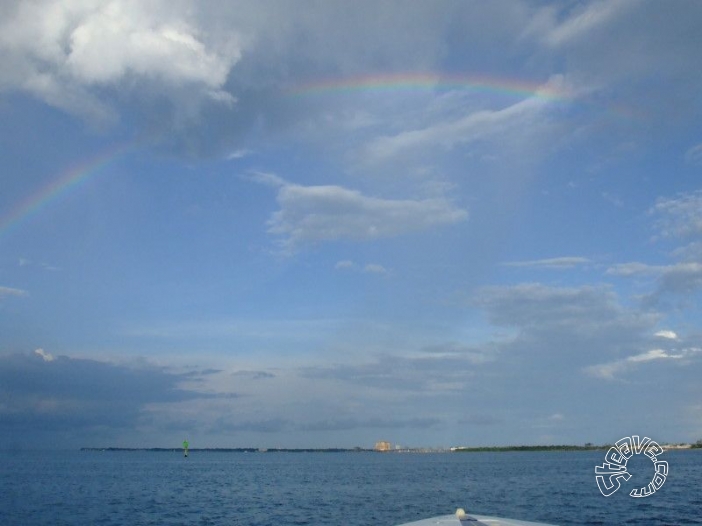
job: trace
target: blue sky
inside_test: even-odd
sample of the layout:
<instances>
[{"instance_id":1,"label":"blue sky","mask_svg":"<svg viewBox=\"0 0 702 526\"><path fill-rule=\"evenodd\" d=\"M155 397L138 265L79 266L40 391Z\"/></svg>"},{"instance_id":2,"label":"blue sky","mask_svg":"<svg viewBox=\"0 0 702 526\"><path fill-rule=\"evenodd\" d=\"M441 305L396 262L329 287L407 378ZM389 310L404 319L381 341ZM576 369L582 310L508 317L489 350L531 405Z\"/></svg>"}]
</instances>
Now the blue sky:
<instances>
[{"instance_id":1,"label":"blue sky","mask_svg":"<svg viewBox=\"0 0 702 526\"><path fill-rule=\"evenodd\" d=\"M700 63L702 4L694 1L521 2L242 2L82 1L4 2L0 10L0 427L15 445L108 446L169 446L188 438L193 447L371 447L378 439L409 446L487 445L604 442L639 433L663 443L702 439L702 317L702 68Z\"/></svg>"}]
</instances>

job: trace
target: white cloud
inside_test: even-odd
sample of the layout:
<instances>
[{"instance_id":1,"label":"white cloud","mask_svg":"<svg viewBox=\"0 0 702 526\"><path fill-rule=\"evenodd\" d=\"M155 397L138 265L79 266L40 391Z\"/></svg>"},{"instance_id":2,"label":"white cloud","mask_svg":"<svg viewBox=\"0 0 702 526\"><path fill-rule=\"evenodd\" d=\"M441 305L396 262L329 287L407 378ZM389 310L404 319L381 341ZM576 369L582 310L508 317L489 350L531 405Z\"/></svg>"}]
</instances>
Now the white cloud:
<instances>
[{"instance_id":1,"label":"white cloud","mask_svg":"<svg viewBox=\"0 0 702 526\"><path fill-rule=\"evenodd\" d=\"M339 186L305 186L288 183L277 176L268 174L254 174L255 180L278 188L277 201L281 208L269 219L269 233L282 237L281 245L287 252L292 252L304 245L328 241L346 240L363 241L392 237L419 231L438 226L457 223L468 219L467 211L457 207L449 200L442 198L415 200L408 199L397 200L366 196L360 192Z\"/></svg>"},{"instance_id":2,"label":"white cloud","mask_svg":"<svg viewBox=\"0 0 702 526\"><path fill-rule=\"evenodd\" d=\"M659 349L653 349L644 353L637 355L632 356L627 358L626 361L633 363L645 362L664 359L670 358L673 359L678 359L682 357L678 355L672 355L668 354L665 350Z\"/></svg>"},{"instance_id":3,"label":"white cloud","mask_svg":"<svg viewBox=\"0 0 702 526\"><path fill-rule=\"evenodd\" d=\"M669 360L676 361L685 359L702 352L702 350L697 348L686 348L676 353L672 353L662 349L652 349L646 352L630 356L624 359L587 367L583 370L589 375L603 379L613 380L617 376L625 373L629 371L640 364L657 361L665 361Z\"/></svg>"},{"instance_id":4,"label":"white cloud","mask_svg":"<svg viewBox=\"0 0 702 526\"><path fill-rule=\"evenodd\" d=\"M55 360L54 356L40 348L34 351L35 354L40 357L46 362L50 362Z\"/></svg>"},{"instance_id":5,"label":"white cloud","mask_svg":"<svg viewBox=\"0 0 702 526\"><path fill-rule=\"evenodd\" d=\"M112 1L102 9L89 13L70 34L70 52L66 58L66 65L73 77L86 84L108 84L118 81L128 74L159 77L169 83L201 83L216 91L224 82L232 63L239 59L239 51L226 58L208 52L203 43L193 37L193 29L181 22L176 25L164 24L151 19L143 10L141 3L124 5Z\"/></svg>"},{"instance_id":6,"label":"white cloud","mask_svg":"<svg viewBox=\"0 0 702 526\"><path fill-rule=\"evenodd\" d=\"M100 89L107 88L127 92L137 84L156 84L161 94L185 103L177 91L187 89L190 100L205 99L231 104L235 99L223 89L231 68L241 58L241 45L234 31L227 41L205 42L201 31L189 23L187 3L158 1L145 3L132 0L115 0L108 2L81 0L68 3L44 0L37 2L19 2L0 23L0 47L4 77L0 88L25 90L49 104L80 115L103 119L111 117L112 109Z\"/></svg>"},{"instance_id":7,"label":"white cloud","mask_svg":"<svg viewBox=\"0 0 702 526\"><path fill-rule=\"evenodd\" d=\"M678 338L677 334L673 331L669 330L662 330L655 333L654 336L665 339L674 340L678 339Z\"/></svg>"}]
</instances>

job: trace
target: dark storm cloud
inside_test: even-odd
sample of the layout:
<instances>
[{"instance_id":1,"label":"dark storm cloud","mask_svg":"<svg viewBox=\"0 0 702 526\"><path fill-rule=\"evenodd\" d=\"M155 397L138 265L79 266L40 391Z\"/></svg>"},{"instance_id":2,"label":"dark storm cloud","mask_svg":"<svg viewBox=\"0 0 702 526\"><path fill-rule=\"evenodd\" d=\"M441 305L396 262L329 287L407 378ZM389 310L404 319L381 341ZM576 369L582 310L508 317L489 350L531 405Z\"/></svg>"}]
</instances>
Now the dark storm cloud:
<instances>
[{"instance_id":1,"label":"dark storm cloud","mask_svg":"<svg viewBox=\"0 0 702 526\"><path fill-rule=\"evenodd\" d=\"M189 376L170 372L163 368L141 364L136 367L106 363L85 359L75 359L63 356L56 358L39 349L34 355L18 354L0 356L0 430L8 436L21 436L23 443L30 444L36 439L44 440L47 434L68 432L73 436L87 436L94 432L134 427L139 420L144 406L151 403L172 403L211 396L178 387Z\"/></svg>"}]
</instances>

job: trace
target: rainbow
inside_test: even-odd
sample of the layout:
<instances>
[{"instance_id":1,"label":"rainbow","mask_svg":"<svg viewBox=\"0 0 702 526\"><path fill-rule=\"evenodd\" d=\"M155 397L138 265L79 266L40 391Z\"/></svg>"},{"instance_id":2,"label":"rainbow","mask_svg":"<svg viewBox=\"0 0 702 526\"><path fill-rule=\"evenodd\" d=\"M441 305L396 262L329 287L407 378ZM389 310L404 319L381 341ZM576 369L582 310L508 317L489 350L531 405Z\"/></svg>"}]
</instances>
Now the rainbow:
<instances>
[{"instance_id":1,"label":"rainbow","mask_svg":"<svg viewBox=\"0 0 702 526\"><path fill-rule=\"evenodd\" d=\"M503 78L485 75L447 74L421 72L405 73L355 76L343 78L331 77L308 82L293 84L284 89L284 93L293 97L352 95L358 93L383 93L394 94L403 92L422 91L430 93L438 93L454 91L462 91L491 94L520 99L539 99L545 102L574 104L578 106L613 114L628 119L638 119L642 117L641 111L633 107L620 103L609 103L605 100L595 100L585 91L573 89L559 76L554 76L547 80L538 82L512 78Z\"/></svg>"},{"instance_id":2,"label":"rainbow","mask_svg":"<svg viewBox=\"0 0 702 526\"><path fill-rule=\"evenodd\" d=\"M103 168L122 156L130 149L130 144L119 144L111 146L97 154L79 162L65 170L47 184L15 205L11 210L0 217L0 239L16 227L44 209L51 203L68 193L71 189L75 189L92 177L102 172Z\"/></svg>"},{"instance_id":3,"label":"rainbow","mask_svg":"<svg viewBox=\"0 0 702 526\"><path fill-rule=\"evenodd\" d=\"M489 76L451 75L428 73L398 73L392 74L360 76L344 78L329 78L307 83L296 84L289 87L286 92L291 95L297 96L318 95L332 93L350 93L366 91L380 91L431 90L439 91L464 90L488 92L521 97L536 97L551 100L572 100L576 95L555 78L546 83L511 79L503 79Z\"/></svg>"}]
</instances>

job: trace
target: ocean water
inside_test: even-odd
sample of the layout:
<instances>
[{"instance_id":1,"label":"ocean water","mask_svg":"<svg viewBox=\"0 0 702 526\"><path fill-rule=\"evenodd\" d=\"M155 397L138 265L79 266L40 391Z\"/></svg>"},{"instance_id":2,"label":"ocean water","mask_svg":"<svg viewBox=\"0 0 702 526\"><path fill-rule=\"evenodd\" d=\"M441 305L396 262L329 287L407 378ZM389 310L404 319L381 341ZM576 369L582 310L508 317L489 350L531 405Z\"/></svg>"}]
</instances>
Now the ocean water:
<instances>
[{"instance_id":1,"label":"ocean water","mask_svg":"<svg viewBox=\"0 0 702 526\"><path fill-rule=\"evenodd\" d=\"M180 452L11 452L6 452L0 470L0 524L7 526L111 525L120 526L157 525L316 525L391 526L414 520L453 513L460 506L473 513L547 522L558 525L669 525L702 524L702 451L667 452L659 458L669 462L669 475L661 490L646 498L632 498L627 494L634 486L624 484L618 492L606 498L600 494L595 481L594 467L604 462L604 451L403 454L353 453L250 453L192 452L186 460ZM654 474L649 460L632 471L632 484L646 483Z\"/></svg>"}]
</instances>

